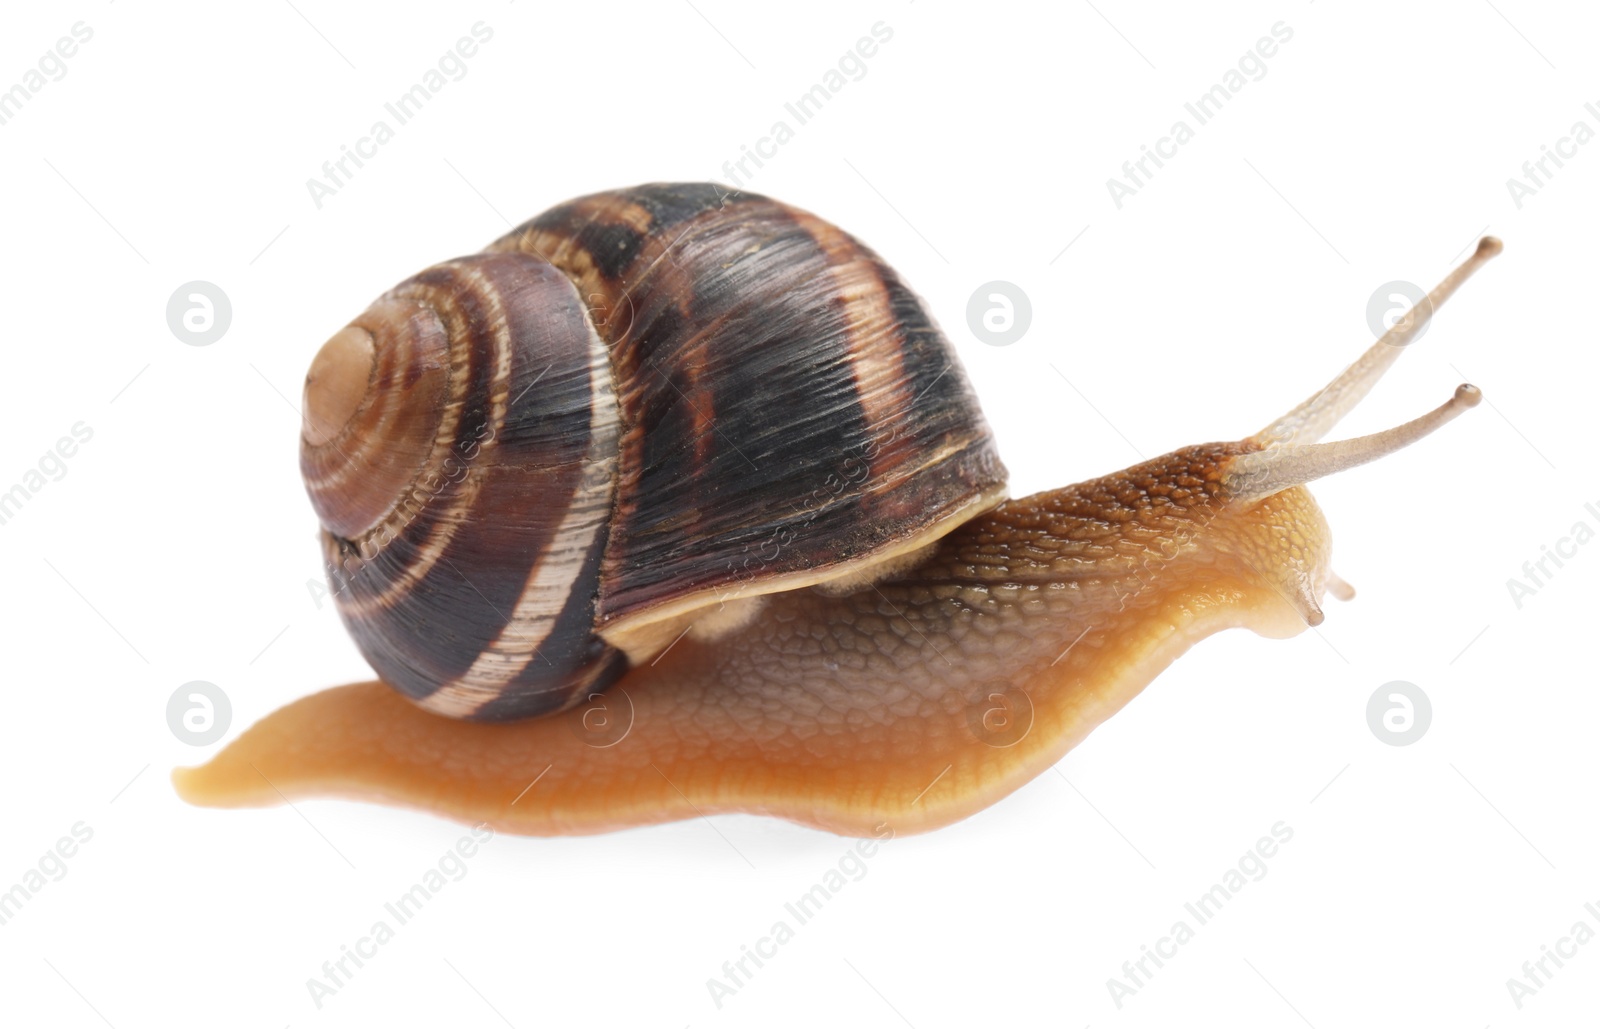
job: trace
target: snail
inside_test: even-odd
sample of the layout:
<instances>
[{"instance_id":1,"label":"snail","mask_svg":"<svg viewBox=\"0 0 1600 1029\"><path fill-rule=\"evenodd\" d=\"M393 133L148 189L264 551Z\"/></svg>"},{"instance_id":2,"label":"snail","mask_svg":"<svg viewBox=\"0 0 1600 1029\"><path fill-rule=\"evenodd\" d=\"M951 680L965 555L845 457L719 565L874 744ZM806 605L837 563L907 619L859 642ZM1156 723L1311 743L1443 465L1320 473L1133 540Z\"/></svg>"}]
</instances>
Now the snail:
<instances>
[{"instance_id":1,"label":"snail","mask_svg":"<svg viewBox=\"0 0 1600 1029\"><path fill-rule=\"evenodd\" d=\"M203 806L254 806L316 794L373 799L530 836L587 833L721 812L756 812L864 837L936 829L992 804L1049 767L1199 639L1231 626L1285 638L1322 622L1321 597L1353 594L1329 569L1329 527L1304 484L1413 444L1480 400L1470 384L1417 420L1366 437L1318 442L1363 398L1438 307L1501 246L1491 237L1327 387L1247 439L1191 446L1078 485L1007 500L1005 468L954 350L917 298L876 254L830 223L773 200L708 184L656 184L587 196L552 208L473 255L433 266L390 291L322 346L307 377L300 454L340 614L380 679L312 694L267 716L202 766L173 772L181 796Z\"/></svg>"}]
</instances>

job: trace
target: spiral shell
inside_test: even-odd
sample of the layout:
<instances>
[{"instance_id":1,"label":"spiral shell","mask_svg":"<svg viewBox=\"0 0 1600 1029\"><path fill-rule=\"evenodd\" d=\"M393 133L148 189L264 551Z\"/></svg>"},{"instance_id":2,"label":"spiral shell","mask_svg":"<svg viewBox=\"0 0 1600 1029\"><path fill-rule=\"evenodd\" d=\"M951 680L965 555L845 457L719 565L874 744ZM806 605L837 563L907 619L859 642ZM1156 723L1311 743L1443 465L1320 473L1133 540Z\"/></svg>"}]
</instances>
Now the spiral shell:
<instances>
[{"instance_id":1,"label":"spiral shell","mask_svg":"<svg viewBox=\"0 0 1600 1029\"><path fill-rule=\"evenodd\" d=\"M1004 496L1005 470L955 354L916 298L875 254L829 223L766 198L705 184L659 184L583 197L547 211L477 254L433 267L394 288L325 345L308 376L302 460L342 618L381 677L426 707L456 717L498 721L556 710L596 692L694 627L697 636L780 590L864 583Z\"/></svg>"}]
</instances>

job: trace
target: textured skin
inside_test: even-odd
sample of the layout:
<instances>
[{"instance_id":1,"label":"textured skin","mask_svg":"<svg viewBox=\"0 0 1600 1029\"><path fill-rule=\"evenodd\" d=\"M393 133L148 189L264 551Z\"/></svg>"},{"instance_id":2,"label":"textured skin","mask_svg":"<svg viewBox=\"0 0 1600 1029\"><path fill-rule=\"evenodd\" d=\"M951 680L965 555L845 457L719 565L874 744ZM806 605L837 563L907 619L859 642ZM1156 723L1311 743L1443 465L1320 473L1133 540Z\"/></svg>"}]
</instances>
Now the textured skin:
<instances>
[{"instance_id":1,"label":"textured skin","mask_svg":"<svg viewBox=\"0 0 1600 1029\"><path fill-rule=\"evenodd\" d=\"M1050 766L1195 641L1223 628L1245 625L1272 636L1293 635L1314 615L1328 557L1326 524L1306 489L1295 487L1251 506L1229 503L1220 483L1228 458L1251 444L1192 447L1101 479L1007 503L950 534L924 564L840 598L808 590L771 597L753 622L712 643L685 638L654 665L637 668L589 708L502 727L453 722L417 710L379 683L355 684L308 697L266 718L204 767L175 772L178 788L192 802L222 806L277 803L282 797L329 795L380 799L524 834L583 833L725 811L761 812L840 833L914 832L940 827L992 803Z\"/></svg>"}]
</instances>

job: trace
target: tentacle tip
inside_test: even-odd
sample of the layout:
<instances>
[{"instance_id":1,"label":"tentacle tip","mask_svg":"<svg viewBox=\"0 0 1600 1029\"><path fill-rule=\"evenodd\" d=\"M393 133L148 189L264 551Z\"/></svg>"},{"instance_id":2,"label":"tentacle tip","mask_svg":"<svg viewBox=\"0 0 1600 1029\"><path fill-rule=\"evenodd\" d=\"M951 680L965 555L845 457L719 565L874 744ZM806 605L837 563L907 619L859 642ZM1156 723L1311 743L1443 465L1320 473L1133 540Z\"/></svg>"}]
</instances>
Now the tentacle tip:
<instances>
[{"instance_id":1,"label":"tentacle tip","mask_svg":"<svg viewBox=\"0 0 1600 1029\"><path fill-rule=\"evenodd\" d=\"M1463 383L1457 387L1453 398L1459 405L1469 408L1477 406L1483 398L1482 391L1477 387L1469 383Z\"/></svg>"},{"instance_id":2,"label":"tentacle tip","mask_svg":"<svg viewBox=\"0 0 1600 1029\"><path fill-rule=\"evenodd\" d=\"M1314 584L1310 580L1300 579L1286 596L1306 627L1315 628L1321 625L1325 619Z\"/></svg>"},{"instance_id":3,"label":"tentacle tip","mask_svg":"<svg viewBox=\"0 0 1600 1029\"><path fill-rule=\"evenodd\" d=\"M1326 574L1325 588L1328 594L1342 602L1349 602L1355 598L1356 592L1353 586L1329 570Z\"/></svg>"},{"instance_id":4,"label":"tentacle tip","mask_svg":"<svg viewBox=\"0 0 1600 1029\"><path fill-rule=\"evenodd\" d=\"M1503 243L1499 238L1492 236L1485 236L1479 239L1476 250L1476 256L1485 259L1498 255L1503 249Z\"/></svg>"}]
</instances>

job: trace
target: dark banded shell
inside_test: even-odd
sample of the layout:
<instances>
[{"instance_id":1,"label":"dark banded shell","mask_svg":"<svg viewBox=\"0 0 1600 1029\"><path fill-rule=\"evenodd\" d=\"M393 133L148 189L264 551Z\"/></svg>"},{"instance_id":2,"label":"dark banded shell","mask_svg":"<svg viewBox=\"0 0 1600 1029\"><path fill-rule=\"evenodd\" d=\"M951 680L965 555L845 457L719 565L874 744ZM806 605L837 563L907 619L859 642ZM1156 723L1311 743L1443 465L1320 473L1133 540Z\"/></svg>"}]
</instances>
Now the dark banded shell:
<instances>
[{"instance_id":1,"label":"dark banded shell","mask_svg":"<svg viewBox=\"0 0 1600 1029\"><path fill-rule=\"evenodd\" d=\"M708 184L654 184L579 198L551 209L491 245L490 250L539 255L572 276L609 348L624 421L616 512L603 565L599 628L639 658L671 641L686 614L733 597L749 597L830 579L918 546L1001 498L1006 477L981 410L952 349L916 297L878 256L846 233L813 215L757 195Z\"/></svg>"},{"instance_id":2,"label":"dark banded shell","mask_svg":"<svg viewBox=\"0 0 1600 1029\"><path fill-rule=\"evenodd\" d=\"M372 385L345 431L322 447L302 446L302 468L324 524L324 545L338 609L365 656L383 679L432 710L452 716L496 720L542 713L617 678L627 660L594 636L595 601L612 500L619 424L606 353L570 280L545 262L513 254L474 256L436 266L399 285L354 322L378 338ZM425 451L380 516L355 522L346 515L363 496L355 484L366 478L392 478L383 462L396 454L408 460ZM396 332L394 312L408 314Z\"/></svg>"},{"instance_id":3,"label":"dark banded shell","mask_svg":"<svg viewBox=\"0 0 1600 1029\"><path fill-rule=\"evenodd\" d=\"M829 223L766 198L706 184L655 184L579 198L538 216L477 255L438 266L404 283L356 321L378 341L371 392L345 431L325 446L303 448L307 479L324 524L342 614L378 674L426 706L459 717L509 719L562 707L613 681L632 662L647 660L726 602L809 585L870 580L875 567L910 553L1002 498L1006 473L956 355L916 298L875 254ZM387 489L409 466L417 477L385 508L355 482L364 468ZM424 442L411 434L430 421L436 436ZM402 438L375 443L396 426Z\"/></svg>"}]
</instances>

